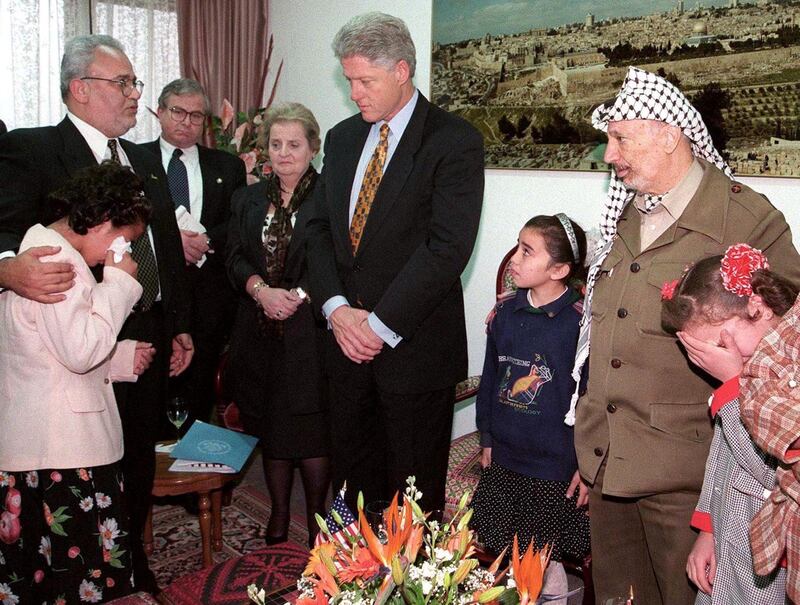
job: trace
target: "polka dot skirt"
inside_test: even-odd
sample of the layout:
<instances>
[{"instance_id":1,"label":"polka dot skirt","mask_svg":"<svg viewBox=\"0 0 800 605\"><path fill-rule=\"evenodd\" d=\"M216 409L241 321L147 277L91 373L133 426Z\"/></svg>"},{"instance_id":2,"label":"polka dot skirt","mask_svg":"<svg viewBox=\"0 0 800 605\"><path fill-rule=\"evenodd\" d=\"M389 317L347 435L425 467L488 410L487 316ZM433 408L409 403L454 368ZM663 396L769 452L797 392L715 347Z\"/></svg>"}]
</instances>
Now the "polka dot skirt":
<instances>
[{"instance_id":1,"label":"polka dot skirt","mask_svg":"<svg viewBox=\"0 0 800 605\"><path fill-rule=\"evenodd\" d=\"M510 554L514 534L517 534L521 553L525 550L533 537L537 550L548 543L553 545L552 560L561 561L565 556L582 559L590 550L589 521L586 507L576 508L577 492L570 500L565 497L569 482L551 481L524 476L496 464L484 469L470 505L474 510L471 525L487 550L498 554L508 545Z\"/></svg>"}]
</instances>

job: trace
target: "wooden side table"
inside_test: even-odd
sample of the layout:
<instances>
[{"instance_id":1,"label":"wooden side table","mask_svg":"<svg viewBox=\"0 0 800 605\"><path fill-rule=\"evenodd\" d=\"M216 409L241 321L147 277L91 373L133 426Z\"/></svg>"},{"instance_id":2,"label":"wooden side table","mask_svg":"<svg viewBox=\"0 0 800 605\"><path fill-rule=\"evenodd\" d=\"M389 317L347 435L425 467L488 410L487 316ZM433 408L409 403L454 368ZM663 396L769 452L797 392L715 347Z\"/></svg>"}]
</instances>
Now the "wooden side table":
<instances>
[{"instance_id":1,"label":"wooden side table","mask_svg":"<svg viewBox=\"0 0 800 605\"><path fill-rule=\"evenodd\" d=\"M212 551L222 550L222 534L221 511L222 489L226 484L239 478L239 474L211 472L172 472L168 469L175 460L165 453L157 453L155 478L151 495L157 497L198 493L199 523L202 542L203 566L208 567L213 564ZM152 505L144 526L144 550L149 555L153 552Z\"/></svg>"}]
</instances>

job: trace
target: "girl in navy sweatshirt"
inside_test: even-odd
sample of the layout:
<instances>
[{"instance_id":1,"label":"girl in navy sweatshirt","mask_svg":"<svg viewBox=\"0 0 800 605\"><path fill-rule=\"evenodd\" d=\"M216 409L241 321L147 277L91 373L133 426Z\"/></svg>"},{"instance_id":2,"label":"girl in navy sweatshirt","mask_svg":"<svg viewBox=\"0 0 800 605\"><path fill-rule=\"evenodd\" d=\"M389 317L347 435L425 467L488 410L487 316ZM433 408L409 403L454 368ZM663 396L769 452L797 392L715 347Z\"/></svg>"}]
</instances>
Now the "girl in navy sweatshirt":
<instances>
[{"instance_id":1,"label":"girl in navy sweatshirt","mask_svg":"<svg viewBox=\"0 0 800 605\"><path fill-rule=\"evenodd\" d=\"M549 584L567 586L562 561L564 555L581 559L589 550L589 522L585 506L589 496L578 475L572 428L563 422L576 384L571 376L582 311L582 295L570 284L585 278L586 237L584 231L564 214L535 216L520 231L517 248L508 268L518 290L499 300L488 323L485 361L476 407L482 454L482 475L472 502L474 511L472 524L487 551L499 554L517 535L522 549L533 540L537 549L549 544L553 547Z\"/></svg>"}]
</instances>

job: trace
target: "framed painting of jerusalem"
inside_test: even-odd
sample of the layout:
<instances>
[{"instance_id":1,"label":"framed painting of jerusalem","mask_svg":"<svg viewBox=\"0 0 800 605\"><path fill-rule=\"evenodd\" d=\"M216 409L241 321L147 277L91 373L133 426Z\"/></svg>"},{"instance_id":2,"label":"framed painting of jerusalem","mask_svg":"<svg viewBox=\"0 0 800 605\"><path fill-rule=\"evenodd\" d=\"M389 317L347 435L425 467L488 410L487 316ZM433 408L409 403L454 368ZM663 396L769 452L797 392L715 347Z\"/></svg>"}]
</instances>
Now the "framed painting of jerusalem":
<instances>
[{"instance_id":1,"label":"framed painting of jerusalem","mask_svg":"<svg viewBox=\"0 0 800 605\"><path fill-rule=\"evenodd\" d=\"M487 167L559 170L608 170L603 160L606 137L590 125L592 108L614 97L630 65L658 73L679 86L702 114L717 147L738 175L800 176L800 1L796 0L444 0L433 0L431 98L436 104L467 119L482 132L485 140Z\"/></svg>"}]
</instances>

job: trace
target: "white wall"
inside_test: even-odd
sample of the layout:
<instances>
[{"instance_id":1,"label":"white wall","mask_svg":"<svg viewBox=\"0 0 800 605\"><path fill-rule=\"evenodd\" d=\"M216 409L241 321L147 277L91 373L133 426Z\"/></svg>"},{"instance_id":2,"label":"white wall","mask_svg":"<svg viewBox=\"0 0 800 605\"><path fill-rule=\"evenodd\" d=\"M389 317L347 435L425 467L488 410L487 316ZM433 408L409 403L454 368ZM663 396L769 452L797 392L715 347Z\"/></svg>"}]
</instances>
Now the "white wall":
<instances>
[{"instance_id":1,"label":"white wall","mask_svg":"<svg viewBox=\"0 0 800 605\"><path fill-rule=\"evenodd\" d=\"M299 101L308 106L318 119L323 132L356 111L348 96L347 86L331 50L331 42L338 29L352 16L372 10L387 12L401 18L407 23L416 44L418 61L415 82L423 94L428 95L430 86L431 0L405 0L392 2L388 0L272 0L270 4L270 27L274 38L273 71L281 59L285 62L276 93L277 101ZM598 224L608 176L598 173L503 170L486 170L486 186L480 230L473 256L464 274L467 326L469 338L470 374L481 372L484 343L483 319L494 300L494 286L497 264L514 244L520 227L533 215L565 212L587 229ZM785 214L795 233L800 232L800 205L797 200L800 189L800 179L744 178L743 182L768 196ZM454 436L474 429L474 408L470 405L459 407L454 424Z\"/></svg>"}]
</instances>

